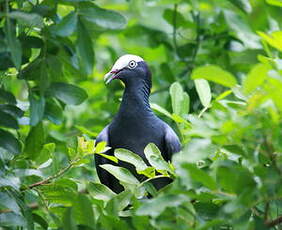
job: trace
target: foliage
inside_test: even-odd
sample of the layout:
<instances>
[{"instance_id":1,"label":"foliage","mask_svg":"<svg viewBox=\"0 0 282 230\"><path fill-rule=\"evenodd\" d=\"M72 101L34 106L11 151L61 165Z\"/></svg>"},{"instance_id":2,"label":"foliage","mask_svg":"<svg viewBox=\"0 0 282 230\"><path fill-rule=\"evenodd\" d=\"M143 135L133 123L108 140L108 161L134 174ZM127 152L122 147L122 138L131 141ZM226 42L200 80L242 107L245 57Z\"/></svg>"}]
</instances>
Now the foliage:
<instances>
[{"instance_id":1,"label":"foliage","mask_svg":"<svg viewBox=\"0 0 282 230\"><path fill-rule=\"evenodd\" d=\"M282 217L282 142L281 138L282 120L282 61L281 0L248 0L186 1L182 0L112 1L94 2L90 0L40 0L36 1L0 0L0 229L200 229L281 229ZM153 84L151 106L159 116L177 128L183 144L182 151L174 155L172 162L164 162L157 147L150 143L144 151L151 166L146 165L142 159L126 149L117 149L114 156L105 155L106 143L99 143L96 147L94 140L98 133L112 118L118 108L119 100L123 89L118 82L113 82L106 91L102 77L119 55L133 53L142 56L149 64L153 74ZM122 160L134 165L138 173L148 178L141 183L126 169L111 165L101 166L117 177L126 190L118 195L99 183L93 162L93 154L99 154L115 162ZM163 177L170 177L175 181L161 191L156 191L150 181Z\"/></svg>"}]
</instances>

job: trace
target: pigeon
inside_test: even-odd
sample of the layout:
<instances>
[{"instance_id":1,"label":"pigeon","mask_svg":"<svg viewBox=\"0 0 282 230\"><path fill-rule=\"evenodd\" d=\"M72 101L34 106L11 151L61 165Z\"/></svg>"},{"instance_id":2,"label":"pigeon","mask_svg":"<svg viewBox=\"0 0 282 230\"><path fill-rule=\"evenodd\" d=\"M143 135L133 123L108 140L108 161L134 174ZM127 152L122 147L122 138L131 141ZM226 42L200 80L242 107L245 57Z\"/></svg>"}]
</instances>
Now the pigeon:
<instances>
[{"instance_id":1,"label":"pigeon","mask_svg":"<svg viewBox=\"0 0 282 230\"><path fill-rule=\"evenodd\" d=\"M145 147L150 143L154 143L159 149L163 157L166 161L170 161L173 153L181 151L181 145L178 137L174 131L170 126L155 115L152 110L149 103L149 98L152 84L151 77L151 73L147 64L141 57L131 54L127 54L120 57L115 63L109 73L105 75L104 79L107 85L113 80L118 79L124 83L125 87L120 107L118 112L110 124L107 125L96 138L96 144L103 141L111 148L106 154L114 156L114 150L118 148L123 148L129 150L138 155L149 165L144 153ZM123 187L116 178L104 169L98 166L105 164L116 164L111 161L95 153L95 162L98 176L101 182L115 192L119 193L123 191ZM121 161L116 165L129 169L140 182L146 180L145 176L139 175L131 164ZM157 180L153 180L153 184L157 190L162 188L171 182L171 178L160 178Z\"/></svg>"}]
</instances>

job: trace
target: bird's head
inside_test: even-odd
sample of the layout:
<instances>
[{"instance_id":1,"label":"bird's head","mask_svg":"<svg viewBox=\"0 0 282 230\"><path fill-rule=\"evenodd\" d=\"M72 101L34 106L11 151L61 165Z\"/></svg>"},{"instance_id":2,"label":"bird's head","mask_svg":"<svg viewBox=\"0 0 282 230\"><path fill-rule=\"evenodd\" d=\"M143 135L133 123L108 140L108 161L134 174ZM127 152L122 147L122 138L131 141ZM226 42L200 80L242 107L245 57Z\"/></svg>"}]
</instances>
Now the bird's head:
<instances>
[{"instance_id":1,"label":"bird's head","mask_svg":"<svg viewBox=\"0 0 282 230\"><path fill-rule=\"evenodd\" d=\"M140 80L144 80L151 84L151 74L147 65L145 61L140 57L135 55L128 54L121 56L115 63L110 71L105 75L104 79L107 85L110 82L115 79L119 79L125 83L125 85L127 85L131 83L137 82Z\"/></svg>"}]
</instances>

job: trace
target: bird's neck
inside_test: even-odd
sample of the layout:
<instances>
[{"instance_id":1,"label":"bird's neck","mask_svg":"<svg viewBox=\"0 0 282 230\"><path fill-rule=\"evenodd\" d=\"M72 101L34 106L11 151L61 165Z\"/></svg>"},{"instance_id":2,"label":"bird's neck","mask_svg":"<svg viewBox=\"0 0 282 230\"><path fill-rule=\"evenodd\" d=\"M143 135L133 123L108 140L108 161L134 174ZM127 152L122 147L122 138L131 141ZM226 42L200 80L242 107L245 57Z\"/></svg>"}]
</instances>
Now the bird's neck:
<instances>
[{"instance_id":1,"label":"bird's neck","mask_svg":"<svg viewBox=\"0 0 282 230\"><path fill-rule=\"evenodd\" d=\"M125 85L125 89L120 107L119 111L119 115L123 116L124 115L128 114L130 116L149 115L153 114L153 113L150 107L149 101L149 97L150 93L151 83L147 81L143 80L136 80L131 82L127 82Z\"/></svg>"}]
</instances>

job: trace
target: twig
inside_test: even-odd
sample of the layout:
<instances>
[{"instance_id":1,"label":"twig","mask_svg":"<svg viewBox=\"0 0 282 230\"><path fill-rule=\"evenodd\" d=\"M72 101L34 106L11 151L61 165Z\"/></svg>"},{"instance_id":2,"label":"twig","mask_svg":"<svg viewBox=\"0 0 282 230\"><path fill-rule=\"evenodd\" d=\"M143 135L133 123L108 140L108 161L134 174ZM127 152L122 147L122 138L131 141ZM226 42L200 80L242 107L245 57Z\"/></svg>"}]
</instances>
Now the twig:
<instances>
[{"instance_id":1,"label":"twig","mask_svg":"<svg viewBox=\"0 0 282 230\"><path fill-rule=\"evenodd\" d=\"M265 225L269 227L273 227L282 223L282 216L277 217L276 219L268 221L265 222Z\"/></svg>"},{"instance_id":2,"label":"twig","mask_svg":"<svg viewBox=\"0 0 282 230\"><path fill-rule=\"evenodd\" d=\"M54 175L50 176L43 180L30 185L28 185L26 189L22 189L24 190L31 189L38 186L42 185L47 184L54 179L58 178L59 177L66 172L71 168L73 167L74 163L75 162L71 162L69 165L62 169L57 173Z\"/></svg>"},{"instance_id":3,"label":"twig","mask_svg":"<svg viewBox=\"0 0 282 230\"><path fill-rule=\"evenodd\" d=\"M265 206L264 217L264 221L267 222L268 218L269 206L269 202L266 202Z\"/></svg>"}]
</instances>

